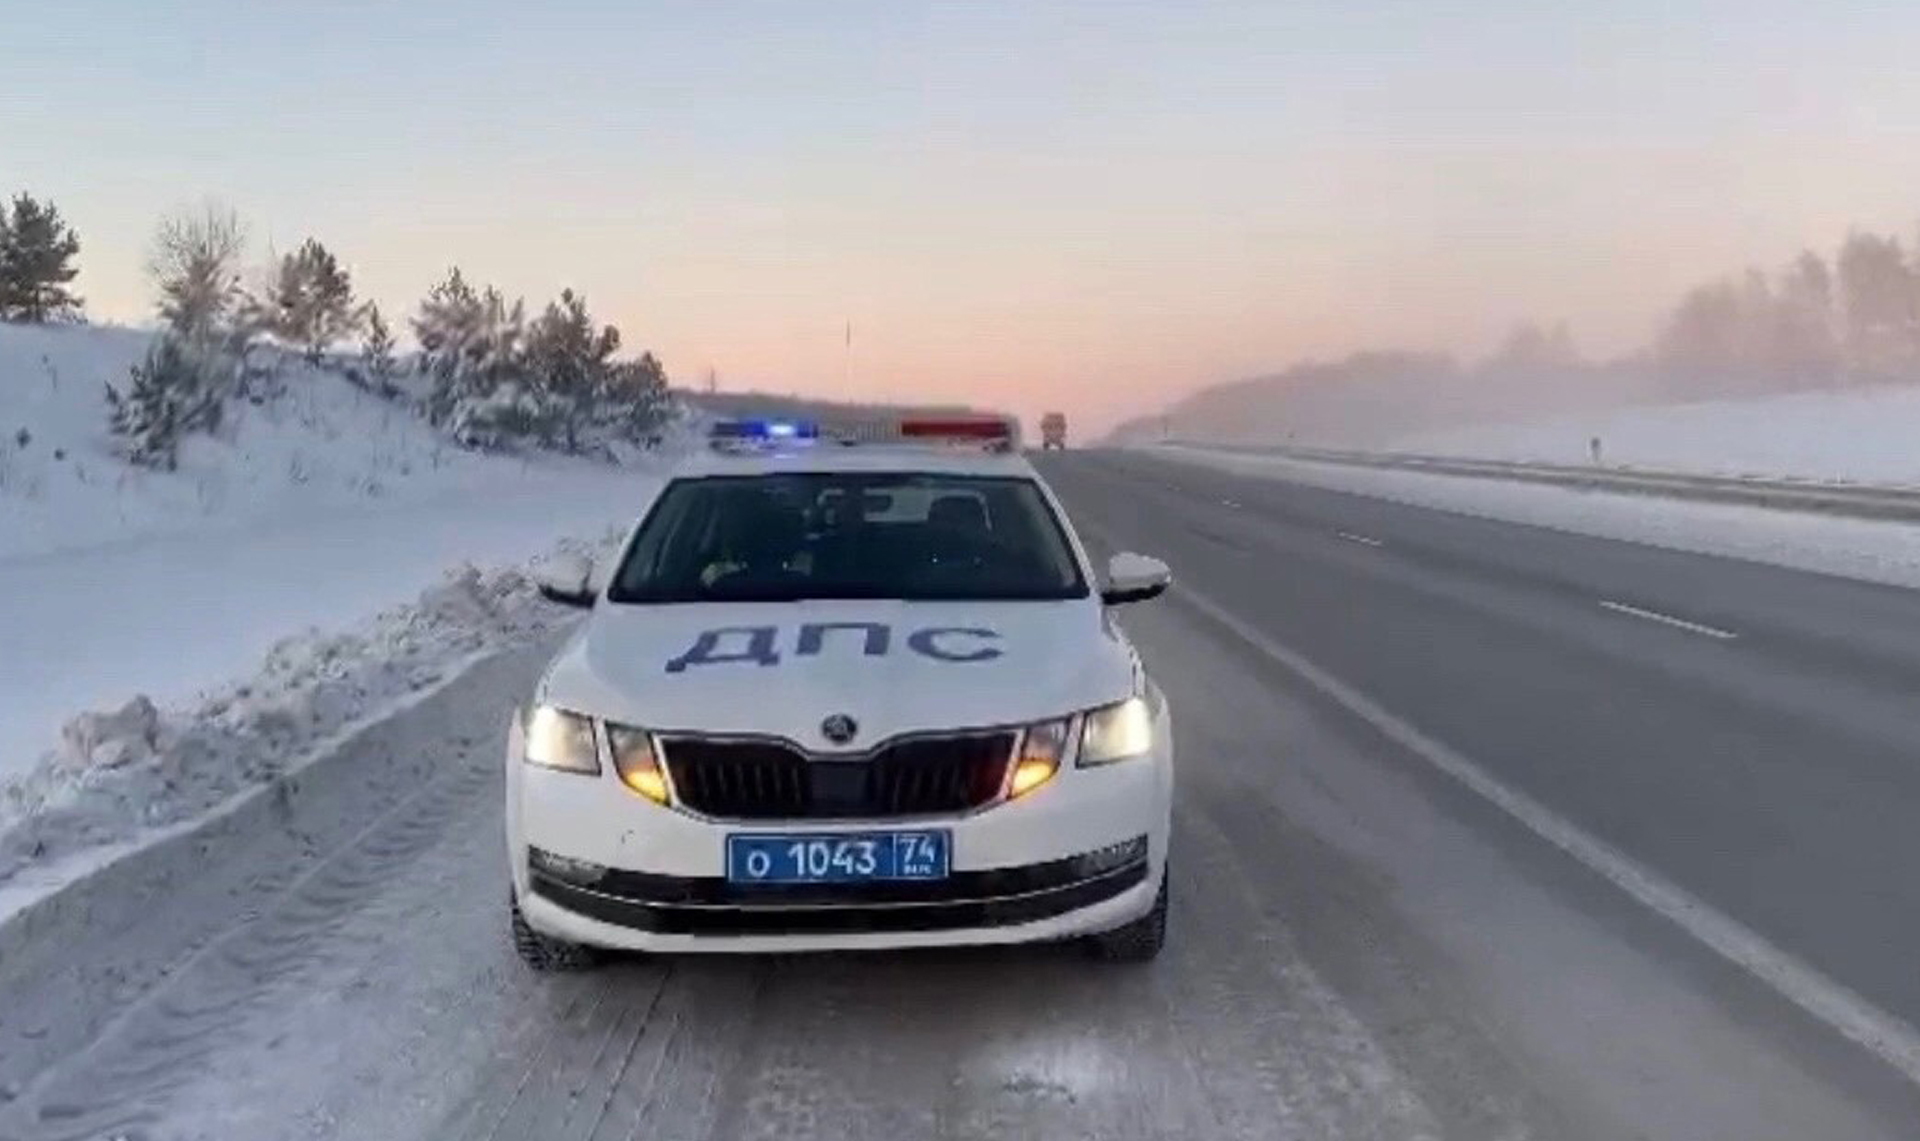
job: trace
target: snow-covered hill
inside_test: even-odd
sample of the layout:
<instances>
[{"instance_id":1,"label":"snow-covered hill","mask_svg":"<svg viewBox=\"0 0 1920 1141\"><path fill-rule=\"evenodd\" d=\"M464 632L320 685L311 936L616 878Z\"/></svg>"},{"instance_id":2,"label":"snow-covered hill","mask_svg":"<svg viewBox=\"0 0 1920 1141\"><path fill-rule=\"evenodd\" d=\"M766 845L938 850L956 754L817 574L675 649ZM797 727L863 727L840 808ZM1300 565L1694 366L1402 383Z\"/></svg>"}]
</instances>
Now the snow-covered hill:
<instances>
[{"instance_id":1,"label":"snow-covered hill","mask_svg":"<svg viewBox=\"0 0 1920 1141\"><path fill-rule=\"evenodd\" d=\"M152 334L115 327L41 327L0 325L0 558L54 552L155 536L200 532L319 512L357 512L484 489L508 481L581 467L555 460L533 465L460 451L403 406L364 391L330 370L311 368L293 357L280 362L276 393L232 404L218 435L190 437L183 445L179 470L166 474L130 467L117 459L107 427L106 385L126 388L130 368L142 358Z\"/></svg>"},{"instance_id":2,"label":"snow-covered hill","mask_svg":"<svg viewBox=\"0 0 1920 1141\"><path fill-rule=\"evenodd\" d=\"M1671 405L1656 405L1414 434L1396 438L1384 450L1479 458L1566 463L1590 463L1590 440L1600 438L1604 463L1714 474L1793 477L1920 485L1920 386L1878 386Z\"/></svg>"},{"instance_id":3,"label":"snow-covered hill","mask_svg":"<svg viewBox=\"0 0 1920 1141\"><path fill-rule=\"evenodd\" d=\"M277 646L358 628L379 612L411 602L460 568L522 564L567 538L597 538L636 519L659 485L651 460L626 467L560 457L515 458L460 451L405 406L367 393L335 372L289 361L258 402L236 402L217 436L188 439L175 473L135 469L117 458L107 426L105 384L123 384L150 335L125 328L0 326L0 719L0 781L32 769L58 742L68 717L148 695L166 712L193 708L204 696L254 674Z\"/></svg>"}]
</instances>

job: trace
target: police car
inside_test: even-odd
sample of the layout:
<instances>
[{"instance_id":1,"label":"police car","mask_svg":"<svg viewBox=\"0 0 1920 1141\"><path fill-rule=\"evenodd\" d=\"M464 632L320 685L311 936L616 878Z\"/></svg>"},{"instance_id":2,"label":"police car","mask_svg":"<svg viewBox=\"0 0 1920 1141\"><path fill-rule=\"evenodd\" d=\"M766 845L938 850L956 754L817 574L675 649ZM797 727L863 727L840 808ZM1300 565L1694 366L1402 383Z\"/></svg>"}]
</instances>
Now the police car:
<instances>
[{"instance_id":1,"label":"police car","mask_svg":"<svg viewBox=\"0 0 1920 1141\"><path fill-rule=\"evenodd\" d=\"M1098 579L1056 499L1015 449L1012 425L993 419L900 422L887 440L777 421L718 424L711 448L671 477L604 574L573 564L543 576L546 597L589 612L511 722L505 772L514 944L535 969L582 967L600 950L760 952L1009 943L1080 938L1099 958L1150 960L1165 941L1173 750L1167 705L1113 615L1116 607L1156 597L1171 581L1165 564L1137 554L1116 554Z\"/></svg>"}]
</instances>

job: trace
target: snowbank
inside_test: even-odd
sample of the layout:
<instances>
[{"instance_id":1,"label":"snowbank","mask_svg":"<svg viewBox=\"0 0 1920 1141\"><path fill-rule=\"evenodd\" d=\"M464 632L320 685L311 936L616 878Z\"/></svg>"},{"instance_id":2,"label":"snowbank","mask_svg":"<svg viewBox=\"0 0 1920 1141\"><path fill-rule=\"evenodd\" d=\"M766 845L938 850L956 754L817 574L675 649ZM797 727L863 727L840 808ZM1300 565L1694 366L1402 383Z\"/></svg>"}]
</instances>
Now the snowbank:
<instances>
[{"instance_id":1,"label":"snowbank","mask_svg":"<svg viewBox=\"0 0 1920 1141\"><path fill-rule=\"evenodd\" d=\"M32 764L56 742L62 722L79 710L117 706L136 693L148 693L162 706L192 700L201 690L250 673L280 639L311 627L339 629L411 598L450 567L465 562L488 567L523 563L568 536L595 535L639 518L659 485L655 475L609 467L499 481L497 487L412 504L288 515L269 524L137 541L28 559L0 560L0 630L6 647L0 665L0 779Z\"/></svg>"},{"instance_id":2,"label":"snowbank","mask_svg":"<svg viewBox=\"0 0 1920 1141\"><path fill-rule=\"evenodd\" d=\"M1474 458L1565 463L1589 463L1589 440L1601 438L1605 463L1721 475L1796 477L1920 485L1920 386L1874 386L1851 390L1799 393L1745 399L1629 408L1587 414L1415 434L1395 439L1385 450Z\"/></svg>"},{"instance_id":3,"label":"snowbank","mask_svg":"<svg viewBox=\"0 0 1920 1141\"><path fill-rule=\"evenodd\" d=\"M1265 476L1409 504L1606 538L1760 562L1893 585L1920 588L1920 526L1896 522L1859 520L1770 509L1504 481L1291 460L1277 456L1212 451L1196 447L1168 445L1150 449L1156 456L1250 475Z\"/></svg>"},{"instance_id":4,"label":"snowbank","mask_svg":"<svg viewBox=\"0 0 1920 1141\"><path fill-rule=\"evenodd\" d=\"M221 687L184 707L162 710L143 692L120 707L75 716L63 727L60 745L23 773L0 783L0 885L31 865L53 865L84 850L121 844L209 812L233 797L293 770L340 735L452 677L473 658L554 633L574 615L540 599L528 574L519 569L485 571L462 564L408 605L391 609L351 630L331 634L312 631L279 640L254 677ZM620 533L613 530L597 542L565 542L559 551L603 555ZM497 726L475 726L476 734Z\"/></svg>"}]
</instances>

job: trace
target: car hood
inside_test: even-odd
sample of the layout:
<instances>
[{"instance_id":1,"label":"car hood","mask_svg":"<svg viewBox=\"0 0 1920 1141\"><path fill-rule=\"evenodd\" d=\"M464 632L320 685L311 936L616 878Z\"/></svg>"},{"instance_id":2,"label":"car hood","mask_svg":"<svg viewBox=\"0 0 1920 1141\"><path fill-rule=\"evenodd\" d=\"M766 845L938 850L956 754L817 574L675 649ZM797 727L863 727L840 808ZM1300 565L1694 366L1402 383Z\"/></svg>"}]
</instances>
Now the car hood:
<instances>
[{"instance_id":1,"label":"car hood","mask_svg":"<svg viewBox=\"0 0 1920 1141\"><path fill-rule=\"evenodd\" d=\"M542 685L542 701L653 730L777 735L818 751L861 750L898 733L945 728L984 727L1038 720L1124 698L1133 690L1137 659L1125 638L1093 600L1005 603L824 601L778 604L599 605L558 656ZM854 718L859 732L846 744L825 740L821 721L836 713Z\"/></svg>"}]
</instances>

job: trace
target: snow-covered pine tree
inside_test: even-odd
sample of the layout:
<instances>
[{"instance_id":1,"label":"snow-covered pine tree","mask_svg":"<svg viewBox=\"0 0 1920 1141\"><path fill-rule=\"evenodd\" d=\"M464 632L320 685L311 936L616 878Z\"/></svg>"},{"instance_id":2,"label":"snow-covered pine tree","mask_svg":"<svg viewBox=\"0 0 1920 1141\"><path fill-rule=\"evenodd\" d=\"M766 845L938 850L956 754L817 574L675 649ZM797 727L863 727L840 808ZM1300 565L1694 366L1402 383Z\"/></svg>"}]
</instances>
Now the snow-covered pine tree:
<instances>
[{"instance_id":1,"label":"snow-covered pine tree","mask_svg":"<svg viewBox=\"0 0 1920 1141\"><path fill-rule=\"evenodd\" d=\"M368 302L362 309L360 322L365 330L360 356L361 371L367 386L380 394L390 396L397 391L394 379L397 369L394 338L376 303Z\"/></svg>"},{"instance_id":2,"label":"snow-covered pine tree","mask_svg":"<svg viewBox=\"0 0 1920 1141\"><path fill-rule=\"evenodd\" d=\"M359 310L355 307L350 274L338 261L332 253L310 239L301 251L305 255L311 250L311 281L313 285L314 317L308 348L310 357L315 359L332 345L359 332Z\"/></svg>"},{"instance_id":3,"label":"snow-covered pine tree","mask_svg":"<svg viewBox=\"0 0 1920 1141\"><path fill-rule=\"evenodd\" d=\"M132 367L128 389L124 394L109 383L106 387L111 432L122 439L125 458L138 465L169 471L176 469L180 439L192 431L217 428L224 405L218 387L207 380L215 363L201 359L196 349L171 333L163 333L154 341L142 363Z\"/></svg>"},{"instance_id":4,"label":"snow-covered pine tree","mask_svg":"<svg viewBox=\"0 0 1920 1141\"><path fill-rule=\"evenodd\" d=\"M420 367L431 379L428 416L466 446L505 449L525 444L576 451L603 451L616 439L646 444L656 435L667 405L665 372L650 354L630 363L614 359L622 342L618 328L596 324L581 296L568 289L529 324L520 301L509 302L495 289L476 290L457 268L431 290L411 323L421 346Z\"/></svg>"},{"instance_id":5,"label":"snow-covered pine tree","mask_svg":"<svg viewBox=\"0 0 1920 1141\"><path fill-rule=\"evenodd\" d=\"M549 444L553 433L552 409L527 380L524 354L525 304L517 299L510 304L498 290L489 286L479 296L479 329L469 348L447 422L454 437L468 446L497 449L530 439Z\"/></svg>"},{"instance_id":6,"label":"snow-covered pine tree","mask_svg":"<svg viewBox=\"0 0 1920 1141\"><path fill-rule=\"evenodd\" d=\"M267 292L264 317L267 328L286 343L300 347L311 362L317 363L329 347L356 331L359 316L354 307L350 274L341 266L336 256L317 240L308 237L296 251L280 258Z\"/></svg>"},{"instance_id":7,"label":"snow-covered pine tree","mask_svg":"<svg viewBox=\"0 0 1920 1141\"><path fill-rule=\"evenodd\" d=\"M588 312L584 298L568 288L527 330L525 356L528 380L552 422L548 443L559 443L571 452L579 452L606 398L613 369L612 357L621 344L618 328L597 326Z\"/></svg>"},{"instance_id":8,"label":"snow-covered pine tree","mask_svg":"<svg viewBox=\"0 0 1920 1141\"><path fill-rule=\"evenodd\" d=\"M446 278L432 287L411 322L420 348L420 368L430 379L431 389L427 399L427 414L433 423L445 423L457 402L470 394L469 377L487 318L485 304L458 267L452 268Z\"/></svg>"},{"instance_id":9,"label":"snow-covered pine tree","mask_svg":"<svg viewBox=\"0 0 1920 1141\"><path fill-rule=\"evenodd\" d=\"M293 346L304 345L309 324L307 289L302 267L293 254L285 254L272 262L268 281L260 295L251 299L249 307L255 312L255 320L262 331L269 333L284 345Z\"/></svg>"},{"instance_id":10,"label":"snow-covered pine tree","mask_svg":"<svg viewBox=\"0 0 1920 1141\"><path fill-rule=\"evenodd\" d=\"M482 320L479 339L475 347L475 379L482 392L489 392L506 384L520 382L524 376L523 339L526 321L524 301L516 299L509 304L496 288L489 286L482 292Z\"/></svg>"},{"instance_id":11,"label":"snow-covered pine tree","mask_svg":"<svg viewBox=\"0 0 1920 1141\"><path fill-rule=\"evenodd\" d=\"M431 384L425 407L431 422L445 426L458 439L473 446L498 447L540 431L544 413L525 381L522 340L525 322L523 302L510 302L494 287L476 291L457 267L428 293L412 323L421 346L420 363Z\"/></svg>"},{"instance_id":12,"label":"snow-covered pine tree","mask_svg":"<svg viewBox=\"0 0 1920 1141\"><path fill-rule=\"evenodd\" d=\"M57 208L22 192L13 199L10 219L4 206L0 206L0 320L35 324L78 318L82 301L69 287L79 271L75 263L80 247L78 236L61 218Z\"/></svg>"},{"instance_id":13,"label":"snow-covered pine tree","mask_svg":"<svg viewBox=\"0 0 1920 1141\"><path fill-rule=\"evenodd\" d=\"M666 421L670 407L668 378L659 360L650 352L643 352L638 360L618 362L612 370L607 397L610 412L618 434L630 443L650 447L658 443L659 435Z\"/></svg>"},{"instance_id":14,"label":"snow-covered pine tree","mask_svg":"<svg viewBox=\"0 0 1920 1141\"><path fill-rule=\"evenodd\" d=\"M244 317L237 266L244 246L244 229L232 211L210 204L200 211L180 213L162 221L147 267L160 293L158 308L166 326L132 374L125 393L109 385L110 427L123 441L128 458L137 464L171 470L176 464L179 441L188 433L218 428L226 400L247 381L247 351L254 329Z\"/></svg>"}]
</instances>

